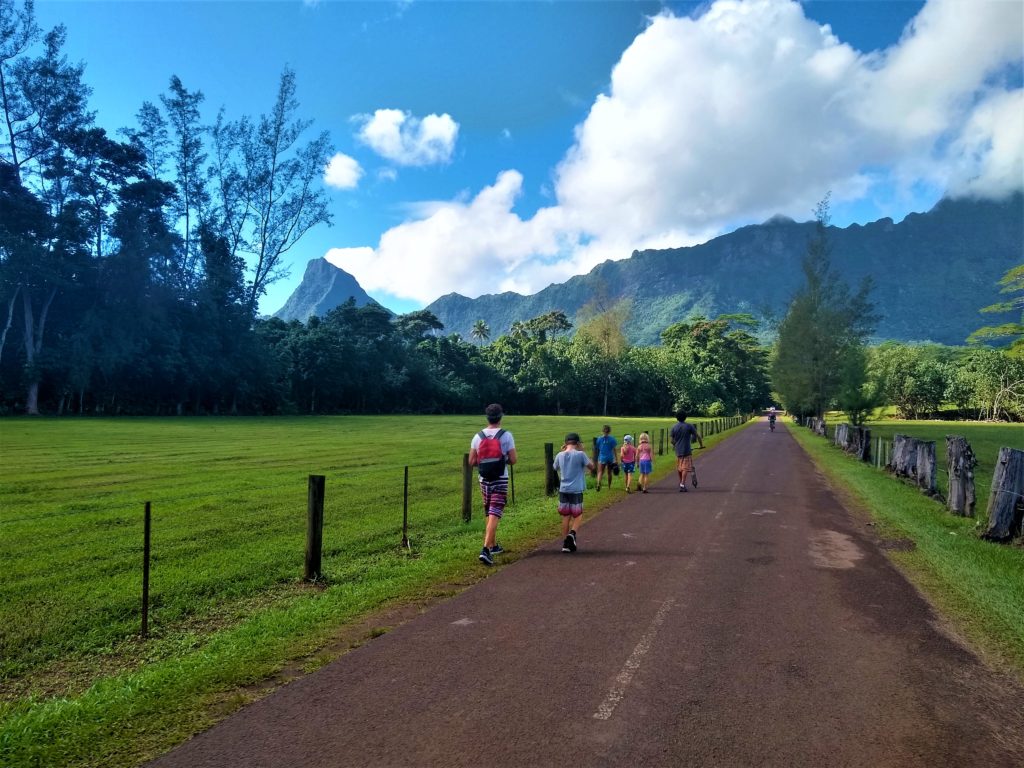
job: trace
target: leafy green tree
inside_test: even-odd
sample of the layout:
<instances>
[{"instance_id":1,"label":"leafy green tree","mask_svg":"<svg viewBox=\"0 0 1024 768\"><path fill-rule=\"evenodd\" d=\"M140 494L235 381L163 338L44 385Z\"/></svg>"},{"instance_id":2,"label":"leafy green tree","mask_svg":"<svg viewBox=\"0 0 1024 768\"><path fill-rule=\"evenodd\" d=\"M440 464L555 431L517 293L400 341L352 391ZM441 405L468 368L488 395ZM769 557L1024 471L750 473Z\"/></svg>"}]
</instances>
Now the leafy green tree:
<instances>
[{"instance_id":1,"label":"leafy green tree","mask_svg":"<svg viewBox=\"0 0 1024 768\"><path fill-rule=\"evenodd\" d=\"M485 320L479 318L474 324L470 336L480 343L484 343L489 340L491 332L489 327Z\"/></svg>"},{"instance_id":2,"label":"leafy green tree","mask_svg":"<svg viewBox=\"0 0 1024 768\"><path fill-rule=\"evenodd\" d=\"M846 413L851 423L856 426L863 425L872 411L880 404L877 388L869 378L867 361L868 355L866 347L858 345L850 346L843 358L839 390L837 394L837 403L840 409Z\"/></svg>"},{"instance_id":3,"label":"leafy green tree","mask_svg":"<svg viewBox=\"0 0 1024 768\"><path fill-rule=\"evenodd\" d=\"M23 374L26 393L24 409L30 414L39 413L39 392L48 364L43 348L47 329L59 294L68 302L72 293L90 280L88 208L75 183L79 178L84 148L82 140L93 118L86 108L89 91L82 81L83 65L70 65L64 56L65 30L59 26L42 37L41 55L30 57L28 45L36 38L30 3L19 16L10 2L0 7L0 29L15 36L0 42L3 98L7 131L6 155L0 159L11 166L15 181L42 203L49 221L47 228L36 228L46 239L30 243L22 238L17 249L5 254L2 283L6 286L8 302L14 294L20 296L22 314Z\"/></svg>"},{"instance_id":4,"label":"leafy green tree","mask_svg":"<svg viewBox=\"0 0 1024 768\"><path fill-rule=\"evenodd\" d=\"M206 98L201 91L191 91L186 88L178 76L174 75L170 79L169 94L159 96L173 131L173 141L171 155L175 171L175 181L178 193L175 209L183 234L184 259L182 263L182 284L190 287L200 259L199 250L199 241L195 234L196 230L208 215L210 197L206 187L204 169L207 156L203 141L204 131L201 121L200 105Z\"/></svg>"},{"instance_id":5,"label":"leafy green tree","mask_svg":"<svg viewBox=\"0 0 1024 768\"><path fill-rule=\"evenodd\" d=\"M881 400L896 406L901 418L916 419L937 412L941 407L947 388L945 350L934 345L911 345L887 341L876 349L871 356L870 371Z\"/></svg>"},{"instance_id":6,"label":"leafy green tree","mask_svg":"<svg viewBox=\"0 0 1024 768\"><path fill-rule=\"evenodd\" d=\"M1024 420L1024 360L1017 356L1013 356L1002 350L987 348L969 349L947 365L946 374L947 382L946 397L957 405L960 410L978 419L995 419Z\"/></svg>"},{"instance_id":7,"label":"leafy green tree","mask_svg":"<svg viewBox=\"0 0 1024 768\"><path fill-rule=\"evenodd\" d=\"M250 232L245 241L247 250L252 256L251 279L249 283L249 304L254 313L258 302L271 284L288 275L282 258L317 224L330 224L332 219L325 190L318 185L333 148L328 131L323 131L305 144L299 144L302 135L313 122L296 118L299 107L296 91L295 73L287 67L282 74L273 108L250 129L243 126L240 131L244 173L244 193L241 199L249 208Z\"/></svg>"},{"instance_id":8,"label":"leafy green tree","mask_svg":"<svg viewBox=\"0 0 1024 768\"><path fill-rule=\"evenodd\" d=\"M1011 298L985 307L981 311L985 313L1001 313L1020 312L1020 320L1005 323L995 326L985 326L972 333L967 342L974 344L995 341L1009 340L1008 354L1024 359L1024 263L1009 270L1000 280L1001 289L1000 293L1009 294Z\"/></svg>"},{"instance_id":9,"label":"leafy green tree","mask_svg":"<svg viewBox=\"0 0 1024 768\"><path fill-rule=\"evenodd\" d=\"M629 317L630 306L628 302L623 301L604 311L596 311L594 305L589 305L580 312L587 319L579 325L577 337L589 340L599 352L599 374L602 387L602 415L608 415L609 392L619 356L627 350L629 345L623 329Z\"/></svg>"},{"instance_id":10,"label":"leafy green tree","mask_svg":"<svg viewBox=\"0 0 1024 768\"><path fill-rule=\"evenodd\" d=\"M713 407L719 414L755 410L769 400L765 353L751 332L757 330L758 322L748 315L724 315L712 320L700 316L670 326L661 333L663 345L672 353L676 363L675 376L679 377L675 407L695 412L709 413Z\"/></svg>"},{"instance_id":11,"label":"leafy green tree","mask_svg":"<svg viewBox=\"0 0 1024 768\"><path fill-rule=\"evenodd\" d=\"M812 413L821 416L834 401L843 387L843 375L850 375L851 348L864 346L876 320L869 298L872 283L867 279L854 294L832 269L827 228L829 221L829 196L816 209L817 228L802 264L805 282L795 295L780 325L771 366L772 387L782 398L788 410L798 414Z\"/></svg>"}]
</instances>

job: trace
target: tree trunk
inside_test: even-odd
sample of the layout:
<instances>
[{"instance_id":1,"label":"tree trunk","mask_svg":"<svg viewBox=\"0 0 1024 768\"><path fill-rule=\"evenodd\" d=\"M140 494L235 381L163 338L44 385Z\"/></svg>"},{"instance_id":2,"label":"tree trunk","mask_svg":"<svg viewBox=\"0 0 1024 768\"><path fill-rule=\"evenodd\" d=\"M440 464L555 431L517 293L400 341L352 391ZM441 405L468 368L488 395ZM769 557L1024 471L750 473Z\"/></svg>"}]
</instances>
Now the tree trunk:
<instances>
[{"instance_id":1,"label":"tree trunk","mask_svg":"<svg viewBox=\"0 0 1024 768\"><path fill-rule=\"evenodd\" d=\"M994 541L1008 541L1021 533L1024 516L1024 451L1005 447L1000 449L995 469L988 506L988 527L982 538Z\"/></svg>"},{"instance_id":2,"label":"tree trunk","mask_svg":"<svg viewBox=\"0 0 1024 768\"><path fill-rule=\"evenodd\" d=\"M0 336L0 360L2 360L2 355L8 333L12 325L15 305L18 293L21 285L17 286L8 303L7 317L3 332Z\"/></svg>"},{"instance_id":3,"label":"tree trunk","mask_svg":"<svg viewBox=\"0 0 1024 768\"><path fill-rule=\"evenodd\" d=\"M964 437L954 436L946 436L947 467L949 478L947 506L951 513L958 516L974 517L976 501L974 475L974 471L977 461L969 444Z\"/></svg>"},{"instance_id":4,"label":"tree trunk","mask_svg":"<svg viewBox=\"0 0 1024 768\"><path fill-rule=\"evenodd\" d=\"M57 291L56 287L52 288L41 309L38 320L36 320L30 291L23 285L21 290L23 302L25 333L24 343L26 354L26 367L28 371L29 382L27 387L26 404L26 413L30 415L38 415L38 396L41 375L35 366L36 360L42 349L42 341L49 309Z\"/></svg>"}]
</instances>

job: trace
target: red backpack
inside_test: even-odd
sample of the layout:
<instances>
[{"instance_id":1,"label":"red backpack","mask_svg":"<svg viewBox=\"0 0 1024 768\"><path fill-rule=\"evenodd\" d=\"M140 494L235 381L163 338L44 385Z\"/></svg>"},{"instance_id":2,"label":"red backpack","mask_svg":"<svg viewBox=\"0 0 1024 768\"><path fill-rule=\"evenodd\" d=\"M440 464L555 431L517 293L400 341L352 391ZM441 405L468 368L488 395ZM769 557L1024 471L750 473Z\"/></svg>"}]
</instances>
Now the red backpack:
<instances>
[{"instance_id":1,"label":"red backpack","mask_svg":"<svg viewBox=\"0 0 1024 768\"><path fill-rule=\"evenodd\" d=\"M482 429L478 434L480 440L477 450L479 476L485 480L492 481L501 478L505 471L506 459L501 447L501 438L505 433L505 429L500 429L492 436L488 436Z\"/></svg>"}]
</instances>

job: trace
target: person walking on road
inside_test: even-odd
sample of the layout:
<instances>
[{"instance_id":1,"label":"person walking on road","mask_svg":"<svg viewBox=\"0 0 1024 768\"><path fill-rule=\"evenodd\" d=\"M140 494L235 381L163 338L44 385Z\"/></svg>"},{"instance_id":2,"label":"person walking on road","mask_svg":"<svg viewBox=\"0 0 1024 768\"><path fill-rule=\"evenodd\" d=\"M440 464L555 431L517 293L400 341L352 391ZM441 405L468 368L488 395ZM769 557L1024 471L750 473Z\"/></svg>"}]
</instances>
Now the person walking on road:
<instances>
[{"instance_id":1,"label":"person walking on road","mask_svg":"<svg viewBox=\"0 0 1024 768\"><path fill-rule=\"evenodd\" d=\"M602 429L602 436L596 439L598 451L597 480L596 486L598 491L601 489L603 475L607 474L609 490L611 488L613 471L612 472L616 459L616 451L617 441L615 437L610 434L611 430L610 426L606 425Z\"/></svg>"},{"instance_id":2,"label":"person walking on road","mask_svg":"<svg viewBox=\"0 0 1024 768\"><path fill-rule=\"evenodd\" d=\"M507 467L516 463L517 457L513 436L501 426L503 410L501 405L495 403L487 406L485 410L487 426L474 435L470 444L469 464L478 468L480 489L483 497L485 521L485 534L479 560L487 566L493 565L493 556L501 553L504 549L496 542L496 534L506 502L509 484Z\"/></svg>"},{"instance_id":3,"label":"person walking on road","mask_svg":"<svg viewBox=\"0 0 1024 768\"><path fill-rule=\"evenodd\" d=\"M638 481L638 487L642 493L648 493L647 487L648 483L648 479L653 470L653 454L652 445L648 433L644 432L640 434L637 450L637 456L639 476Z\"/></svg>"},{"instance_id":4,"label":"person walking on road","mask_svg":"<svg viewBox=\"0 0 1024 768\"><path fill-rule=\"evenodd\" d=\"M679 410L676 415L677 422L670 431L670 438L675 450L677 458L677 469L679 480L679 492L687 492L686 479L687 475L692 475L693 488L697 488L697 480L692 457L692 440L695 436L702 450L704 446L701 436L693 425L686 422L687 414L684 410Z\"/></svg>"},{"instance_id":5,"label":"person walking on road","mask_svg":"<svg viewBox=\"0 0 1024 768\"><path fill-rule=\"evenodd\" d=\"M627 494L631 493L631 483L635 468L637 450L633 443L633 436L626 434L623 439L623 444L620 449L619 456L622 470L624 477L624 483Z\"/></svg>"},{"instance_id":6,"label":"person walking on road","mask_svg":"<svg viewBox=\"0 0 1024 768\"><path fill-rule=\"evenodd\" d=\"M554 457L553 468L559 473L560 479L558 510L561 517L563 541L562 552L571 553L577 550L577 531L582 521L583 507L583 496L586 480L586 471L594 468L593 462L580 447L580 439L577 433L570 433L566 435L564 448Z\"/></svg>"}]
</instances>

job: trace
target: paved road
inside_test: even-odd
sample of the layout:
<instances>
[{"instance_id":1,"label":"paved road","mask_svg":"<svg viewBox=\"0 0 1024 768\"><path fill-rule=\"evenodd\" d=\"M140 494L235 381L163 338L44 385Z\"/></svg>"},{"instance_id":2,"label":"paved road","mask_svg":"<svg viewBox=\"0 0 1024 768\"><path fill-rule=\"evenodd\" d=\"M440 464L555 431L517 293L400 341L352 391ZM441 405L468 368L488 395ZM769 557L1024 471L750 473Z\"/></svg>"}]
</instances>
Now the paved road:
<instances>
[{"instance_id":1,"label":"paved road","mask_svg":"<svg viewBox=\"0 0 1024 768\"><path fill-rule=\"evenodd\" d=\"M578 554L564 555L554 540L458 596L252 705L155 762L160 768L215 766L614 766L1024 766L1024 690L990 671L942 631L932 610L886 560L863 524L842 507L787 431L757 424L697 457L700 488L683 495L671 479L645 495L632 495L583 526Z\"/></svg>"}]
</instances>

